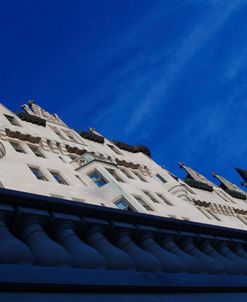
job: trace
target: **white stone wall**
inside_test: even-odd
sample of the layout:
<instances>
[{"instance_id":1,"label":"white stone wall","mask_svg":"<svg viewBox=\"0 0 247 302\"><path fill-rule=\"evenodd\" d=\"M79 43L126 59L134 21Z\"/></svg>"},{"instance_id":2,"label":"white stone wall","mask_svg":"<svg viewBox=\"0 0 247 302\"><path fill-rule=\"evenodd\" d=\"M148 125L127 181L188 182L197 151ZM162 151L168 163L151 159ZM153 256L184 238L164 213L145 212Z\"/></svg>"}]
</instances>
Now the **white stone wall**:
<instances>
[{"instance_id":1,"label":"white stone wall","mask_svg":"<svg viewBox=\"0 0 247 302\"><path fill-rule=\"evenodd\" d=\"M194 204L194 200L207 201L218 205L234 207L247 210L247 202L232 197L215 185L213 193L188 187L183 181L174 179L169 172L161 167L145 154L141 153L133 153L116 148L120 154L115 153L108 145L114 144L106 138L104 144L82 138L77 132L69 128L65 124L48 121L46 127L23 121L0 103L0 140L7 154L0 159L0 186L10 189L38 194L57 197L110 207L116 207L115 203L120 197L124 197L134 210L144 213L179 219L183 219L205 223L242 229L247 229L247 225L239 220L235 215L216 214L219 220L206 217ZM96 156L103 160L95 160L85 165L79 164L77 160L72 161L69 155L76 155L67 151L66 145L71 148L76 147ZM30 143L27 139L23 140L24 134L40 138L40 142L32 145L38 146L46 158L38 158L29 147ZM145 182L140 180L133 172L138 170L121 166L113 165L106 160L109 156L112 162L116 163L116 159L127 162L133 165L138 164L140 167L138 171ZM95 169L100 172L108 183L99 188L87 175ZM34 176L28 166L40 168L48 181L39 180ZM59 184L51 175L50 170L59 172L69 185ZM26 152L25 154L16 152L9 141L18 142ZM14 116L20 126L13 126L3 114ZM106 169L114 169L123 182L118 182ZM152 210L148 210L135 199L134 195L142 198ZM64 139L60 138L50 127L56 127L62 134ZM75 137L72 141L62 130L69 131ZM154 203L143 191L148 191L158 203ZM126 169L134 179L128 178L120 169ZM156 178L157 173L167 181L163 183ZM171 205L162 200L157 194L161 194ZM9 137L9 132L14 133L15 138Z\"/></svg>"}]
</instances>

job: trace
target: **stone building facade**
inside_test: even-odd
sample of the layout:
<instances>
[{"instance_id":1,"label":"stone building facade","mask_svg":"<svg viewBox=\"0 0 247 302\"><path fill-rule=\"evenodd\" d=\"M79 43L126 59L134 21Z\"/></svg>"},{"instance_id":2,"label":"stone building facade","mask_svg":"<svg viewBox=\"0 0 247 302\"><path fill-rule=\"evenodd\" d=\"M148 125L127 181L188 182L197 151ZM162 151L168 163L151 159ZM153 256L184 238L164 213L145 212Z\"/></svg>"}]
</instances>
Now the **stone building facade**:
<instances>
[{"instance_id":1,"label":"stone building facade","mask_svg":"<svg viewBox=\"0 0 247 302\"><path fill-rule=\"evenodd\" d=\"M160 216L246 230L247 226L247 211L246 192L224 178L214 173L213 175L219 184L212 183L203 176L182 163L180 165L187 175L184 180L178 178L152 160L149 150L143 146L133 146L117 141L111 141L93 129L80 133L68 127L57 115L48 112L31 100L27 105L23 105L23 112L14 113L0 103L0 186L8 189L26 192L85 203Z\"/></svg>"}]
</instances>

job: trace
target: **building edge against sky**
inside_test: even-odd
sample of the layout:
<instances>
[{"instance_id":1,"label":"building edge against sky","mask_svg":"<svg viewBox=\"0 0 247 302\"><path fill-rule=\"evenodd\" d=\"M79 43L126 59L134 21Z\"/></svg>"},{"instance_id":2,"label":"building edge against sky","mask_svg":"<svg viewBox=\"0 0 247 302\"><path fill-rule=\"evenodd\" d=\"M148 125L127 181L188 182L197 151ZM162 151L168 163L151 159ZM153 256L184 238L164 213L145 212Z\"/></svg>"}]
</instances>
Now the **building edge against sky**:
<instances>
[{"instance_id":1,"label":"building edge against sky","mask_svg":"<svg viewBox=\"0 0 247 302\"><path fill-rule=\"evenodd\" d=\"M220 185L216 185L181 162L180 167L184 169L187 175L184 180L178 178L152 160L149 149L143 146L132 146L119 141L110 141L93 129L80 133L68 127L57 115L48 112L31 100L27 105L23 105L23 112L13 113L0 103L0 186L8 189L67 199L102 206L143 213L228 227L247 230L247 193L218 174L212 173ZM246 172L240 169L239 172L244 179Z\"/></svg>"}]
</instances>

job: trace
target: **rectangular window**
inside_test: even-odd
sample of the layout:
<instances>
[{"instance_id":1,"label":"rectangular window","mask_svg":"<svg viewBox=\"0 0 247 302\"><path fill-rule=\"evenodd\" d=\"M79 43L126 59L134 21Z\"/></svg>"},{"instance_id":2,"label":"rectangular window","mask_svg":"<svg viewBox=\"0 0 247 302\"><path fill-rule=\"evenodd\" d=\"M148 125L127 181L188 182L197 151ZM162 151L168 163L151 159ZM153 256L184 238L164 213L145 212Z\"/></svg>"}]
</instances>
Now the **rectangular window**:
<instances>
[{"instance_id":1,"label":"rectangular window","mask_svg":"<svg viewBox=\"0 0 247 302\"><path fill-rule=\"evenodd\" d=\"M76 159L78 156L72 154L68 154L68 155L72 161Z\"/></svg>"},{"instance_id":2,"label":"rectangular window","mask_svg":"<svg viewBox=\"0 0 247 302\"><path fill-rule=\"evenodd\" d=\"M61 156L58 156L61 161L65 163L66 163L65 159Z\"/></svg>"},{"instance_id":3,"label":"rectangular window","mask_svg":"<svg viewBox=\"0 0 247 302\"><path fill-rule=\"evenodd\" d=\"M113 151L117 154L119 155L123 155L122 154L118 149L118 148L112 145L108 145L111 149Z\"/></svg>"},{"instance_id":4,"label":"rectangular window","mask_svg":"<svg viewBox=\"0 0 247 302\"><path fill-rule=\"evenodd\" d=\"M47 179L39 168L33 167L29 167L35 177L40 180L47 181Z\"/></svg>"},{"instance_id":5,"label":"rectangular window","mask_svg":"<svg viewBox=\"0 0 247 302\"><path fill-rule=\"evenodd\" d=\"M55 132L57 136L60 136L58 137L64 140L65 138L61 133L56 127L50 126L51 129Z\"/></svg>"},{"instance_id":6,"label":"rectangular window","mask_svg":"<svg viewBox=\"0 0 247 302\"><path fill-rule=\"evenodd\" d=\"M141 176L141 175L138 171L132 170L132 171L141 181L146 182L147 182L143 176Z\"/></svg>"},{"instance_id":7,"label":"rectangular window","mask_svg":"<svg viewBox=\"0 0 247 302\"><path fill-rule=\"evenodd\" d=\"M134 196L137 201L148 211L153 211L153 209L139 196Z\"/></svg>"},{"instance_id":8,"label":"rectangular window","mask_svg":"<svg viewBox=\"0 0 247 302\"><path fill-rule=\"evenodd\" d=\"M82 199L74 197L72 197L72 200L79 202L85 203L83 202L86 202Z\"/></svg>"},{"instance_id":9,"label":"rectangular window","mask_svg":"<svg viewBox=\"0 0 247 302\"><path fill-rule=\"evenodd\" d=\"M239 215L237 216L236 216L240 221L246 225L247 225L247 220L243 217Z\"/></svg>"},{"instance_id":10,"label":"rectangular window","mask_svg":"<svg viewBox=\"0 0 247 302\"><path fill-rule=\"evenodd\" d=\"M32 145L28 145L29 147L32 151L37 157L45 158L45 157L41 151L40 151L39 147Z\"/></svg>"},{"instance_id":11,"label":"rectangular window","mask_svg":"<svg viewBox=\"0 0 247 302\"><path fill-rule=\"evenodd\" d=\"M69 184L65 181L65 180L61 175L59 172L51 171L50 172L55 180L60 184L67 185Z\"/></svg>"},{"instance_id":12,"label":"rectangular window","mask_svg":"<svg viewBox=\"0 0 247 302\"><path fill-rule=\"evenodd\" d=\"M200 207L197 207L198 210L202 213L210 220L214 219L213 218L219 221L221 221L217 216L208 209Z\"/></svg>"},{"instance_id":13,"label":"rectangular window","mask_svg":"<svg viewBox=\"0 0 247 302\"><path fill-rule=\"evenodd\" d=\"M116 201L115 204L118 209L129 211L133 212L134 211L133 209L126 200L126 199L122 197Z\"/></svg>"},{"instance_id":14,"label":"rectangular window","mask_svg":"<svg viewBox=\"0 0 247 302\"><path fill-rule=\"evenodd\" d=\"M160 174L156 174L155 177L159 182L163 183L167 183L167 182Z\"/></svg>"},{"instance_id":15,"label":"rectangular window","mask_svg":"<svg viewBox=\"0 0 247 302\"><path fill-rule=\"evenodd\" d=\"M189 221L191 220L187 217L182 217L183 220Z\"/></svg>"},{"instance_id":16,"label":"rectangular window","mask_svg":"<svg viewBox=\"0 0 247 302\"><path fill-rule=\"evenodd\" d=\"M82 179L79 175L75 175L75 176L83 185L87 186L87 185Z\"/></svg>"},{"instance_id":17,"label":"rectangular window","mask_svg":"<svg viewBox=\"0 0 247 302\"><path fill-rule=\"evenodd\" d=\"M155 203L159 203L159 201L152 196L148 191L143 191L145 195L147 195L149 198L150 199Z\"/></svg>"},{"instance_id":18,"label":"rectangular window","mask_svg":"<svg viewBox=\"0 0 247 302\"><path fill-rule=\"evenodd\" d=\"M130 173L130 172L125 169L120 169L122 173L123 172L127 178L134 179Z\"/></svg>"},{"instance_id":19,"label":"rectangular window","mask_svg":"<svg viewBox=\"0 0 247 302\"><path fill-rule=\"evenodd\" d=\"M99 187L101 187L105 185L106 183L107 185L107 182L103 176L96 170L95 170L87 175L89 176L87 177L91 178L92 181Z\"/></svg>"},{"instance_id":20,"label":"rectangular window","mask_svg":"<svg viewBox=\"0 0 247 302\"><path fill-rule=\"evenodd\" d=\"M64 199L64 196L56 194L50 194L51 197L57 198Z\"/></svg>"},{"instance_id":21,"label":"rectangular window","mask_svg":"<svg viewBox=\"0 0 247 302\"><path fill-rule=\"evenodd\" d=\"M5 118L13 125L15 126L19 126L20 128L20 125L17 121L15 117L9 115L5 115L4 113Z\"/></svg>"},{"instance_id":22,"label":"rectangular window","mask_svg":"<svg viewBox=\"0 0 247 302\"><path fill-rule=\"evenodd\" d=\"M106 168L106 169L116 180L120 182L124 182L119 176L115 170Z\"/></svg>"},{"instance_id":23,"label":"rectangular window","mask_svg":"<svg viewBox=\"0 0 247 302\"><path fill-rule=\"evenodd\" d=\"M11 141L9 141L12 146L16 152L23 153L25 154L26 153L22 146L21 147L20 143Z\"/></svg>"},{"instance_id":24,"label":"rectangular window","mask_svg":"<svg viewBox=\"0 0 247 302\"><path fill-rule=\"evenodd\" d=\"M170 206L174 205L172 203L165 198L162 194L158 193L156 193L159 198L168 205Z\"/></svg>"},{"instance_id":25,"label":"rectangular window","mask_svg":"<svg viewBox=\"0 0 247 302\"><path fill-rule=\"evenodd\" d=\"M66 130L62 129L63 131L67 136L70 140L77 143L77 141L71 132Z\"/></svg>"}]
</instances>

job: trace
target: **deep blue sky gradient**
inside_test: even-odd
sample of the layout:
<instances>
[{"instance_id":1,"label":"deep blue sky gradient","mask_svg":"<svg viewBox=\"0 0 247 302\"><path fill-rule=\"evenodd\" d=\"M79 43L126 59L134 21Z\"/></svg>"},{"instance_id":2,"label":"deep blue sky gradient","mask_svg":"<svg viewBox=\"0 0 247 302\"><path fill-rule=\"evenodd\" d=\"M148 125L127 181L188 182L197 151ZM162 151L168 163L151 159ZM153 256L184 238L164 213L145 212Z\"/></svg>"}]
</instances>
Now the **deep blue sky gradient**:
<instances>
[{"instance_id":1,"label":"deep blue sky gradient","mask_svg":"<svg viewBox=\"0 0 247 302\"><path fill-rule=\"evenodd\" d=\"M94 127L105 136L111 139L121 140L131 144L142 144L150 147L154 159L176 174L183 175L176 164L181 160L211 179L210 172L215 171L238 184L240 179L232 167L237 166L247 169L246 156L247 150L246 127L247 103L247 2L243 0L179 0L65 0L38 0L6 1L0 0L0 101L15 112L20 105L32 98L49 111L59 114L67 124L78 130Z\"/></svg>"}]
</instances>

